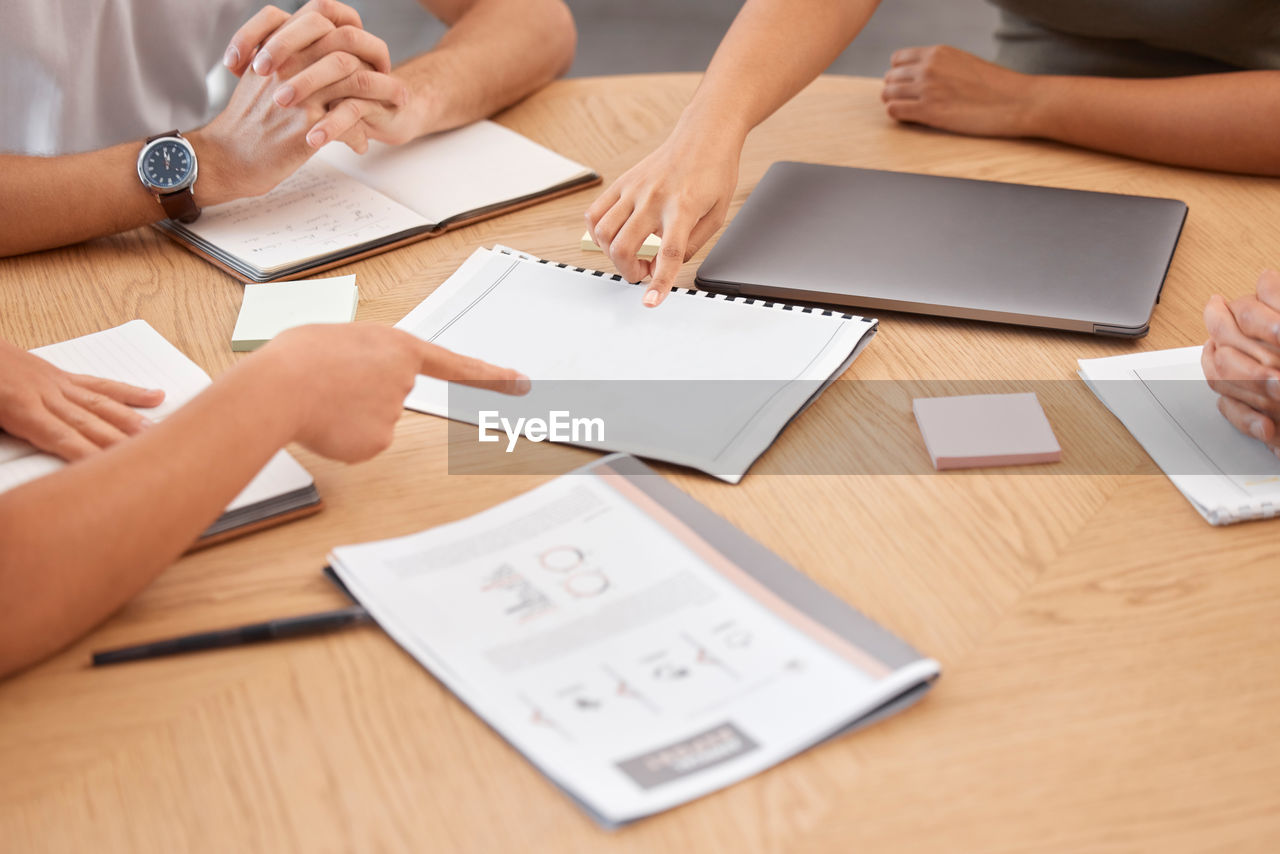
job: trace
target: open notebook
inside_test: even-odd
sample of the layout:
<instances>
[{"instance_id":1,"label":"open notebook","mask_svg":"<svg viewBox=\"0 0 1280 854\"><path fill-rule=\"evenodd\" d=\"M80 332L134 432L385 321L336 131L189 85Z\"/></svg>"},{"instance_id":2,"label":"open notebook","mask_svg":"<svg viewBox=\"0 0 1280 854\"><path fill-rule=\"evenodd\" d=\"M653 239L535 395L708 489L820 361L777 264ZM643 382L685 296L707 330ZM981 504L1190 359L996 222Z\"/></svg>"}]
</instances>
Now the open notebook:
<instances>
[{"instance_id":1,"label":"open notebook","mask_svg":"<svg viewBox=\"0 0 1280 854\"><path fill-rule=\"evenodd\" d=\"M564 412L563 421L582 422L584 430L568 428L563 441L585 447L629 453L698 469L736 484L790 422L848 367L875 332L876 320L838 312L676 288L658 309L643 307L639 288L617 276L551 263L505 249L479 251L396 326L448 349L525 372L534 383L529 395L516 399L420 376L405 406L472 424L526 424Z\"/></svg>"},{"instance_id":2,"label":"open notebook","mask_svg":"<svg viewBox=\"0 0 1280 854\"><path fill-rule=\"evenodd\" d=\"M161 222L157 227L225 270L247 281L261 282L288 279L327 268L598 183L597 173L491 121L483 121L395 147L373 142L367 155L356 155L339 142L327 146L289 178L263 197L243 199L206 209L195 223Z\"/></svg>"},{"instance_id":3,"label":"open notebook","mask_svg":"<svg viewBox=\"0 0 1280 854\"><path fill-rule=\"evenodd\" d=\"M679 805L747 778L815 745L888 716L920 699L939 674L939 665L803 575L785 561L633 458L614 454L468 519L396 539L338 547L329 558L334 573L387 633L595 819L609 828Z\"/></svg>"},{"instance_id":4,"label":"open notebook","mask_svg":"<svg viewBox=\"0 0 1280 854\"><path fill-rule=\"evenodd\" d=\"M1101 358L1079 360L1079 374L1095 394L1125 426L1193 506L1211 524L1220 525L1280 515L1280 461L1261 442L1237 431L1217 410L1217 395L1207 384L1200 364L1201 346Z\"/></svg>"},{"instance_id":5,"label":"open notebook","mask_svg":"<svg viewBox=\"0 0 1280 854\"><path fill-rule=\"evenodd\" d=\"M116 327L31 351L66 371L98 376L148 388L161 388L167 393L160 406L140 411L156 421L174 412L210 384L210 377L142 319ZM196 542L196 548L316 512L322 507L312 477L283 449L275 455ZM39 451L24 441L0 432L0 493L62 468L66 464L58 458Z\"/></svg>"}]
</instances>

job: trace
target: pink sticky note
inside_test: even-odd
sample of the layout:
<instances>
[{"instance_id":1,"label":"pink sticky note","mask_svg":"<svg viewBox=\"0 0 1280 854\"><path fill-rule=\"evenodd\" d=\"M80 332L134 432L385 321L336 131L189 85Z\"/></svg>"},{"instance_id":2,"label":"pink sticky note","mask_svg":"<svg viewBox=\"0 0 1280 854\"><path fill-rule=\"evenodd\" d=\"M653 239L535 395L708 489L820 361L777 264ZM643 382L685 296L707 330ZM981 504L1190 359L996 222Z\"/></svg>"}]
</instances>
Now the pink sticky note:
<instances>
[{"instance_id":1,"label":"pink sticky note","mask_svg":"<svg viewBox=\"0 0 1280 854\"><path fill-rule=\"evenodd\" d=\"M1056 462L1061 459L1061 449L1035 393L1019 393L920 398L913 400L914 413L935 468L939 470L972 467L1017 465Z\"/></svg>"}]
</instances>

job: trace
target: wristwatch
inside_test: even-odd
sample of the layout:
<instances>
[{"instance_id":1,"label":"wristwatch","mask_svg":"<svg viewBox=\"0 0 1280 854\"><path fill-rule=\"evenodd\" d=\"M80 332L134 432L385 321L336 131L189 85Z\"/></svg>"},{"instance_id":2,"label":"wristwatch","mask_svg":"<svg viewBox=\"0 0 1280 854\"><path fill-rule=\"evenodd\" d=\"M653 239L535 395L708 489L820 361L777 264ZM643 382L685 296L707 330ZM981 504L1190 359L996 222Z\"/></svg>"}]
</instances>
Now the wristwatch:
<instances>
[{"instance_id":1,"label":"wristwatch","mask_svg":"<svg viewBox=\"0 0 1280 854\"><path fill-rule=\"evenodd\" d=\"M197 159L193 146L176 130L147 138L137 160L137 174L145 188L155 196L169 218L188 223L195 221L201 213L192 193L197 176Z\"/></svg>"}]
</instances>

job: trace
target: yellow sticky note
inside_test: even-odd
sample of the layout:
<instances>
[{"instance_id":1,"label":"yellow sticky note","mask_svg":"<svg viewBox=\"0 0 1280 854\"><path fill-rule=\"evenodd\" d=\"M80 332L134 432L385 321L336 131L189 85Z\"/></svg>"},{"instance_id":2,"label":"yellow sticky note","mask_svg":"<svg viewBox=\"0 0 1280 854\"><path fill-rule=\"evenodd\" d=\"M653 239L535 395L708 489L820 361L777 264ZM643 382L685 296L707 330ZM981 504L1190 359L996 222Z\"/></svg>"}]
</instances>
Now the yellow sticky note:
<instances>
[{"instance_id":1,"label":"yellow sticky note","mask_svg":"<svg viewBox=\"0 0 1280 854\"><path fill-rule=\"evenodd\" d=\"M640 259L650 260L657 256L660 245L660 238L652 234L646 238L637 254ZM584 232L580 244L580 248L585 251L602 251L596 244L589 232Z\"/></svg>"}]
</instances>

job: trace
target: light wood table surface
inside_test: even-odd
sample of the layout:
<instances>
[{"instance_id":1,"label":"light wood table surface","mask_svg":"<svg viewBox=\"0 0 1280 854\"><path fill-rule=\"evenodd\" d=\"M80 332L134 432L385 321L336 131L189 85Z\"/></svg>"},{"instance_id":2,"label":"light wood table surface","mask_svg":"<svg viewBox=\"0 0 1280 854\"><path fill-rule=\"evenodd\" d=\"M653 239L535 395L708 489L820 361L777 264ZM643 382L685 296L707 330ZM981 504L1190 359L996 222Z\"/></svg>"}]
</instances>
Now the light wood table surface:
<instances>
[{"instance_id":1,"label":"light wood table surface","mask_svg":"<svg viewBox=\"0 0 1280 854\"><path fill-rule=\"evenodd\" d=\"M936 691L907 713L799 757L719 794L611 834L602 831L377 629L97 670L86 668L90 650L340 605L342 600L318 572L331 546L405 534L466 516L527 490L545 477L448 474L445 421L407 412L387 454L353 468L300 454L328 503L318 516L185 557L110 621L57 657L0 685L0 850L24 851L989 852L1280 851L1280 522L1215 529L1203 522L1119 425L1087 394L1049 412L1069 462L1107 448L1106 464L1077 468L932 474L910 414L910 394L867 415L846 389L806 411L740 486L664 466L671 480L944 665ZM823 77L749 138L735 210L773 160L791 159L1182 198L1191 212L1148 338L1133 342L901 315L882 315L882 331L845 378L864 380L1036 380L1074 384L1075 359L1201 343L1201 308L1210 293L1244 294L1265 265L1280 263L1280 182L1167 168L1036 142L967 139L894 124L883 115L876 80ZM215 376L235 362L228 344L242 286L147 229L73 248L0 261L0 335L30 348L142 317ZM698 81L689 74L559 81L499 120L614 179L662 138ZM361 320L392 324L434 289L475 247L499 242L584 267L605 263L578 248L587 191L343 268L359 275ZM848 418L878 422L877 442L911 466L898 474L767 474L776 461L817 460L840 439ZM682 272L690 285L701 254Z\"/></svg>"}]
</instances>

